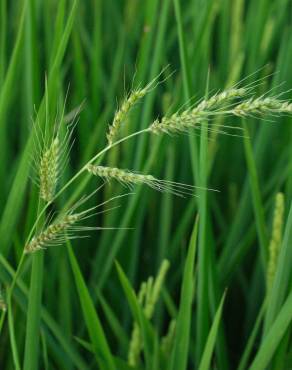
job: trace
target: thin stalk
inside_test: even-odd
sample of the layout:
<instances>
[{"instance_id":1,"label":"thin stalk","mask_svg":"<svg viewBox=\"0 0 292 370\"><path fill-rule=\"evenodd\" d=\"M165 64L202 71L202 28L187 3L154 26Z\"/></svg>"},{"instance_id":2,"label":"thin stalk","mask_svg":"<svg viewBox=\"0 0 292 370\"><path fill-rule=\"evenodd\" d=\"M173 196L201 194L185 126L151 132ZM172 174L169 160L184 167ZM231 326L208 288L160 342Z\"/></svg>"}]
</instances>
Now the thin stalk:
<instances>
[{"instance_id":1,"label":"thin stalk","mask_svg":"<svg viewBox=\"0 0 292 370\"><path fill-rule=\"evenodd\" d=\"M8 309L8 315L9 333L10 339L12 352L14 365L15 366L15 370L21 370L20 364L19 357L16 340L15 333L14 319L13 318L11 302L9 299L7 303Z\"/></svg>"},{"instance_id":2,"label":"thin stalk","mask_svg":"<svg viewBox=\"0 0 292 370\"><path fill-rule=\"evenodd\" d=\"M16 282L21 270L25 258L25 254L23 252L19 261L18 266L10 286L8 289L7 294L7 301L10 302L11 302L12 298L12 293L15 286ZM1 333L6 314L7 311L3 311L1 315L0 322L0 333Z\"/></svg>"},{"instance_id":3,"label":"thin stalk","mask_svg":"<svg viewBox=\"0 0 292 370\"><path fill-rule=\"evenodd\" d=\"M40 250L40 253L36 253L31 257L33 258L32 265L30 285L28 306L26 331L25 344L24 363L23 368L25 370L36 370L40 367L38 366L39 346L39 338L40 328L41 308L42 287L43 275L44 252Z\"/></svg>"},{"instance_id":4,"label":"thin stalk","mask_svg":"<svg viewBox=\"0 0 292 370\"><path fill-rule=\"evenodd\" d=\"M25 344L24 359L23 370L37 370L39 367L38 363L39 353L40 332L41 310L42 292L43 280L44 258L44 251L40 251L40 253L35 253L32 257L32 264L28 304L26 328ZM38 213L42 206L43 200L39 199Z\"/></svg>"},{"instance_id":5,"label":"thin stalk","mask_svg":"<svg viewBox=\"0 0 292 370\"><path fill-rule=\"evenodd\" d=\"M180 57L181 67L182 65L183 84L184 94L186 102L188 102L188 106L190 106L191 92L191 85L190 70L184 36L182 22L180 3L179 0L174 0L174 5L177 25L177 29L179 42ZM198 179L198 150L195 139L189 136L189 142L191 154L191 158L194 180Z\"/></svg>"},{"instance_id":6,"label":"thin stalk","mask_svg":"<svg viewBox=\"0 0 292 370\"><path fill-rule=\"evenodd\" d=\"M199 191L198 207L199 211L199 224L198 247L198 279L197 302L197 312L196 321L197 325L196 338L196 357L197 363L201 359L208 336L209 324L209 305L208 294L209 286L208 271L210 262L209 247L207 244L207 214L208 210L207 199L207 191ZM208 122L206 119L201 125L200 147L199 180L199 186L203 188L207 186L208 168ZM208 85L207 83L206 98L208 93Z\"/></svg>"},{"instance_id":7,"label":"thin stalk","mask_svg":"<svg viewBox=\"0 0 292 370\"><path fill-rule=\"evenodd\" d=\"M250 141L248 127L245 120L243 120L244 136L244 143L245 153L250 180L251 191L257 231L259 240L262 263L264 268L266 267L268 250L267 251L268 244L268 240L266 227L265 223L264 210L261 198L261 193L258 175L254 156L252 146Z\"/></svg>"}]
</instances>

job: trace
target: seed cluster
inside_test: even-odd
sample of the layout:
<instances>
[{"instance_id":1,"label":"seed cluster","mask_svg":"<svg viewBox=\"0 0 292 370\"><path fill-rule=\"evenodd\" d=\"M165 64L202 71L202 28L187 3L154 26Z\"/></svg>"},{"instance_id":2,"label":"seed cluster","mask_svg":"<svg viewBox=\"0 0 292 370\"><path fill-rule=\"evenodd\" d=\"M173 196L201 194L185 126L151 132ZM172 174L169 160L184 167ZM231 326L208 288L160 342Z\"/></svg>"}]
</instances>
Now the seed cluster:
<instances>
[{"instance_id":1,"label":"seed cluster","mask_svg":"<svg viewBox=\"0 0 292 370\"><path fill-rule=\"evenodd\" d=\"M138 302L142 307L146 318L151 319L153 315L155 307L159 298L160 294L167 272L169 268L170 264L168 260L163 260L157 276L155 280L150 276L147 281L142 283L138 295ZM133 367L137 366L139 361L140 353L143 347L143 342L139 326L136 322L134 322L128 355L128 364Z\"/></svg>"},{"instance_id":2,"label":"seed cluster","mask_svg":"<svg viewBox=\"0 0 292 370\"><path fill-rule=\"evenodd\" d=\"M284 102L280 100L273 98L263 98L249 99L234 107L233 111L232 111L234 115L241 116L247 116L253 114L257 114L276 113L280 114L281 113L292 113L292 104L288 102Z\"/></svg>"},{"instance_id":3,"label":"seed cluster","mask_svg":"<svg viewBox=\"0 0 292 370\"><path fill-rule=\"evenodd\" d=\"M232 100L243 97L246 93L246 89L242 88L237 89L230 89L214 95L207 99L202 100L197 106L191 109L186 110L181 113L175 113L168 117L164 117L160 120L155 120L149 128L149 131L155 134L159 134L164 133L169 134L179 132L184 132L196 127L202 120L207 118L211 114L216 114L216 110L219 109L219 110L226 107L226 105L230 104Z\"/></svg>"},{"instance_id":4,"label":"seed cluster","mask_svg":"<svg viewBox=\"0 0 292 370\"><path fill-rule=\"evenodd\" d=\"M54 196L58 178L60 147L60 142L57 136L52 142L50 146L43 154L40 160L39 171L40 193L40 197L47 202L50 202Z\"/></svg>"},{"instance_id":5,"label":"seed cluster","mask_svg":"<svg viewBox=\"0 0 292 370\"><path fill-rule=\"evenodd\" d=\"M282 237L283 220L284 214L284 194L279 192L276 196L273 222L272 233L270 242L269 247L269 258L267 270L267 287L268 291L270 291L274 278L276 270L278 258Z\"/></svg>"},{"instance_id":6,"label":"seed cluster","mask_svg":"<svg viewBox=\"0 0 292 370\"><path fill-rule=\"evenodd\" d=\"M120 108L116 113L114 117L113 123L109 127L109 131L107 135L107 137L109 145L112 145L116 140L119 134L122 123L126 120L128 114L131 109L138 101L139 100L145 96L149 90L146 86L145 88L141 89L134 90L130 95L122 104Z\"/></svg>"},{"instance_id":7,"label":"seed cluster","mask_svg":"<svg viewBox=\"0 0 292 370\"><path fill-rule=\"evenodd\" d=\"M209 98L204 100L195 107L191 109L186 110L181 113L175 113L168 117L164 117L160 120L156 120L149 126L149 131L155 134L159 134L164 133L168 134L187 131L192 128L196 128L202 121L204 119L209 119L209 117L219 115L233 115L243 117L255 114L259 115L268 114L292 114L292 103L287 102L271 97L266 97L254 98L246 100L234 106L231 105L234 99L242 98L247 93L246 89L242 88L240 89L232 89L224 91Z\"/></svg>"},{"instance_id":8,"label":"seed cluster","mask_svg":"<svg viewBox=\"0 0 292 370\"><path fill-rule=\"evenodd\" d=\"M199 118L199 114L196 118L191 112L186 111L181 114L176 113L168 117L164 117L160 120L155 120L149 128L149 131L155 134L161 134L163 133L168 134L180 132L184 132L194 127L201 122L201 118Z\"/></svg>"},{"instance_id":9,"label":"seed cluster","mask_svg":"<svg viewBox=\"0 0 292 370\"><path fill-rule=\"evenodd\" d=\"M266 97L252 98L243 100L251 88L231 88L202 100L195 106L154 121L148 128L134 133L150 132L156 134L168 134L184 132L199 127L201 123L215 116L222 116L230 115L243 117L254 114L261 115L268 113L273 114L292 113L292 103L286 102L275 97ZM87 166L82 168L81 173L85 168L92 174L100 177L106 181L116 180L130 188L137 184L144 184L155 190L169 193L180 196L196 194L196 186L165 180L161 180L151 175L139 173L114 167L108 167L90 164L103 152L109 150L118 137L122 125L132 107L152 89L156 78L145 87L134 90L124 101L116 113L112 124L107 135L109 146L92 159ZM36 144L39 158L33 160L38 176L37 184L40 189L40 198L49 203L54 199L59 174L67 159L66 150L70 148L70 141L73 129L68 129L63 142L59 141L58 131L51 139L48 145L45 141L45 134L41 135ZM25 248L25 253L31 253L51 245L59 245L67 239L74 238L77 231L91 230L93 228L73 225L79 221L84 220L95 207L76 214L76 209L90 197L81 200L62 217L57 219L49 225L45 224L44 228L28 242ZM274 274L277 247L281 236L280 221L282 215L279 204L276 208L275 222L270 247L270 266L269 277ZM145 306L146 315L151 316L157 297L151 278L141 292L140 299L148 303ZM230 126L219 125L220 131L209 124L206 130L225 133L221 128L234 128ZM80 174L78 173L72 181ZM126 139L134 135L129 135Z\"/></svg>"},{"instance_id":10,"label":"seed cluster","mask_svg":"<svg viewBox=\"0 0 292 370\"><path fill-rule=\"evenodd\" d=\"M195 191L195 186L181 183L177 183L172 181L158 179L151 175L146 175L122 169L112 167L108 167L100 166L90 164L87 166L87 170L94 175L102 178L106 181L111 181L109 180L114 179L125 185L129 186L137 184L144 184L148 186L157 191L166 192L179 196L183 197L185 195L194 195Z\"/></svg>"},{"instance_id":11,"label":"seed cluster","mask_svg":"<svg viewBox=\"0 0 292 370\"><path fill-rule=\"evenodd\" d=\"M95 175L103 178L106 180L115 179L123 183L128 184L139 184L146 183L150 181L154 181L155 179L153 176L149 175L138 174L130 171L112 167L96 166L91 164L87 166L87 170L91 173Z\"/></svg>"},{"instance_id":12,"label":"seed cluster","mask_svg":"<svg viewBox=\"0 0 292 370\"><path fill-rule=\"evenodd\" d=\"M65 216L59 221L50 225L43 231L34 237L32 239L24 248L25 253L32 253L45 248L47 246L54 244L58 244L63 241L64 234L68 229L78 221L79 221L81 216L77 213L78 214L69 214Z\"/></svg>"},{"instance_id":13,"label":"seed cluster","mask_svg":"<svg viewBox=\"0 0 292 370\"><path fill-rule=\"evenodd\" d=\"M196 107L192 110L193 115L194 114L202 114L207 113L212 109L220 108L223 104L224 105L234 99L241 98L245 96L247 92L247 90L243 88L238 88L240 89L231 88L233 89L226 90L220 93L214 95L209 98L211 99L205 99Z\"/></svg>"}]
</instances>

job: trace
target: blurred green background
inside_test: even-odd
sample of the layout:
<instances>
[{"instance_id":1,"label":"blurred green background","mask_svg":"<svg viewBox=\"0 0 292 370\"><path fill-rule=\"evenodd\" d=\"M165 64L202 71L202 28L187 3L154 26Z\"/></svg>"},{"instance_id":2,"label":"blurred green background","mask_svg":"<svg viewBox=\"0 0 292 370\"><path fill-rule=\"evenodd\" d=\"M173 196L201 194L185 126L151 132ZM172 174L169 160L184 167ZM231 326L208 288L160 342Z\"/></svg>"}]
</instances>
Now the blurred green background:
<instances>
[{"instance_id":1,"label":"blurred green background","mask_svg":"<svg viewBox=\"0 0 292 370\"><path fill-rule=\"evenodd\" d=\"M67 119L82 103L82 108L75 131L70 161L64 170L61 182L65 183L83 164L106 145L106 133L118 106L134 87L144 86L162 71L161 82L130 114L124 133L133 132L147 126L155 119L200 99L205 95L207 83L209 95L244 80L241 85L255 84L255 95L283 93L280 98L291 99L292 73L292 4L290 0L118 0L96 1L46 0L12 1L0 0L0 212L0 278L4 292L17 266L26 239L36 217L38 192L29 177L33 130L32 122L38 111L41 121L44 114L45 75L48 80L49 115L51 122L60 115L67 94L66 109ZM157 272L163 259L169 259L171 266L152 323L159 337L165 335L170 320L177 315L184 265L196 216L200 212L194 295L188 354L189 369L198 367L214 316L224 290L228 289L211 369L235 369L239 364L266 296L265 271L261 261L261 252L267 248L270 240L275 196L280 191L285 194L285 224L291 201L292 187L291 164L291 119L284 117L248 118L245 134L249 136L251 146L244 147L244 138L210 133L207 145L199 130L191 134L157 138L142 136L124 143L110 151L102 164L150 173L160 178L191 184L205 184L221 193L204 192L202 196L181 198L140 187L134 189L134 194L119 200L119 208L91 220L92 225L131 228L90 233L90 238L72 242L76 257L113 354L126 360L133 319L114 265L114 260L118 260L133 287L138 290L141 282ZM41 337L37 369L99 369L94 357L75 337L90 342L65 246L46 250L42 284ZM13 293L11 311L15 328L15 341L21 364L25 350L26 317L31 259L28 259ZM0 369L16 369L11 328L5 320L0 337ZM276 370L292 368L290 326L269 365ZM95 188L100 182L94 178L84 187L85 175L59 198L53 209L59 209L71 197L75 199ZM105 186L92 202L101 202L114 195L127 192L117 182ZM291 290L291 261L287 253L283 269L287 272L280 307ZM249 361L253 360L264 338L260 325L252 343ZM165 359L147 363L143 354L141 364L142 369L166 369ZM209 124L242 126L239 118L229 117ZM287 222L287 246L291 241Z\"/></svg>"}]
</instances>

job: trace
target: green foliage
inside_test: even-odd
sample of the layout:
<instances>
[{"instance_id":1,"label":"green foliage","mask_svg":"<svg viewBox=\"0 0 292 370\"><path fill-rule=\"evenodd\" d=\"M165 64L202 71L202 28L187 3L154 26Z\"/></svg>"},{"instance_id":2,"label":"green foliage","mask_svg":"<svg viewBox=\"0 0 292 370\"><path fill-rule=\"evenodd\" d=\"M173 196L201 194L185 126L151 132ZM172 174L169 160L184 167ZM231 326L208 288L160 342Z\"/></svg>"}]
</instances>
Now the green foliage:
<instances>
[{"instance_id":1,"label":"green foliage","mask_svg":"<svg viewBox=\"0 0 292 370\"><path fill-rule=\"evenodd\" d=\"M0 0L0 294L0 369L55 369L62 370L85 369L117 370L253 369L286 370L292 366L291 338L292 306L292 178L291 123L292 49L291 4L290 0L155 0L133 1L26 0L14 1ZM67 150L74 141L68 161L46 159L46 171L53 179L48 196L39 197L39 187L31 181L34 147L42 144L43 135L51 144L56 134ZM283 203L276 252L271 256L269 249L274 237L275 195L283 192ZM36 234L42 237L40 246L47 249L24 255L24 249ZM170 265L167 275L155 280L162 262L167 259ZM129 350L136 340L138 350L134 365L129 362ZM83 224L67 223L76 208ZM86 172L88 168L99 170L97 178ZM58 223L52 224L58 215L62 221L63 230ZM50 157L49 145L43 152Z\"/></svg>"}]
</instances>

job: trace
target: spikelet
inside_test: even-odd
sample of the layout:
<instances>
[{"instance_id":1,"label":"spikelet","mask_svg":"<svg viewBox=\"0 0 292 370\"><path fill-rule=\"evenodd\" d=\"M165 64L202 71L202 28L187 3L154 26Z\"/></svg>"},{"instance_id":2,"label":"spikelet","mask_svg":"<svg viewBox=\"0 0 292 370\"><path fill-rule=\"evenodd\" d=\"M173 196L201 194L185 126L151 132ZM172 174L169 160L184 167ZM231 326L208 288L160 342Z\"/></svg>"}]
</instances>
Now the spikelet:
<instances>
[{"instance_id":1,"label":"spikelet","mask_svg":"<svg viewBox=\"0 0 292 370\"><path fill-rule=\"evenodd\" d=\"M278 193L276 196L272 232L271 238L269 246L269 257L267 269L267 291L269 292L272 286L276 270L279 252L281 244L282 234L283 223L284 209L284 197L283 193Z\"/></svg>"},{"instance_id":2,"label":"spikelet","mask_svg":"<svg viewBox=\"0 0 292 370\"><path fill-rule=\"evenodd\" d=\"M51 202L54 196L59 173L59 168L60 144L58 136L51 142L51 144L44 152L40 160L39 173L40 197L47 202Z\"/></svg>"},{"instance_id":3,"label":"spikelet","mask_svg":"<svg viewBox=\"0 0 292 370\"><path fill-rule=\"evenodd\" d=\"M245 96L247 93L247 89L243 88L232 88L227 90L226 90L212 96L208 99L204 99L199 105L192 110L193 114L207 114L212 110L216 109L221 108L231 101L235 99L241 98Z\"/></svg>"},{"instance_id":4,"label":"spikelet","mask_svg":"<svg viewBox=\"0 0 292 370\"><path fill-rule=\"evenodd\" d=\"M155 134L163 134L161 133L170 134L189 131L189 129L196 128L203 119L198 116L192 115L191 111L186 111L181 114L177 113L172 114L170 117L165 116L160 120L156 120L149 126L149 131Z\"/></svg>"},{"instance_id":5,"label":"spikelet","mask_svg":"<svg viewBox=\"0 0 292 370\"><path fill-rule=\"evenodd\" d=\"M164 192L168 192L178 196L189 195L193 195L196 188L195 186L164 180L158 179L151 175L146 175L122 169L112 167L108 167L100 166L90 164L87 166L87 170L94 175L103 178L106 182L114 179L125 185L130 187L134 185L144 184L152 188L152 189Z\"/></svg>"},{"instance_id":6,"label":"spikelet","mask_svg":"<svg viewBox=\"0 0 292 370\"><path fill-rule=\"evenodd\" d=\"M138 294L138 300L143 309L146 318L150 320L153 315L155 306L159 298L160 292L165 279L165 277L170 265L168 260L163 260L155 281L154 281L153 277L149 277L146 283L144 281L141 285L140 290ZM141 333L138 324L134 322L128 354L128 364L134 367L138 364L140 356L141 351L143 347L143 342Z\"/></svg>"},{"instance_id":7,"label":"spikelet","mask_svg":"<svg viewBox=\"0 0 292 370\"><path fill-rule=\"evenodd\" d=\"M198 105L191 109L187 109L181 113L176 112L170 116L166 116L159 120L155 120L147 130L155 134L168 134L184 132L194 128L199 128L200 124L203 120L209 119L216 116L233 115L243 117L255 115L273 114L277 115L284 114L292 114L292 103L278 99L274 97L263 97L247 99L238 104L231 103L235 99L242 98L248 93L249 89L241 88L237 89L230 89L214 95L208 99L204 99ZM221 127L234 128L229 126L223 126ZM207 129L212 132L212 127ZM228 134L227 132L221 131L223 133Z\"/></svg>"},{"instance_id":8,"label":"spikelet","mask_svg":"<svg viewBox=\"0 0 292 370\"><path fill-rule=\"evenodd\" d=\"M25 246L24 253L32 253L53 245L59 245L63 243L66 238L66 233L70 232L70 229L75 223L81 219L81 214L69 214L63 217L59 220L50 225L42 231L37 235L33 237L31 241Z\"/></svg>"},{"instance_id":9,"label":"spikelet","mask_svg":"<svg viewBox=\"0 0 292 370\"><path fill-rule=\"evenodd\" d=\"M47 223L39 233L38 233L29 240L25 246L24 253L33 253L51 246L55 246L63 244L67 240L80 238L80 232L103 229L112 230L117 228L107 227L95 227L85 226L78 224L82 221L92 217L92 216L109 211L117 207L115 207L104 209L98 212L95 212L97 209L115 200L130 195L126 194L115 196L95 206L80 212L76 211L80 207L97 192L103 187L101 186L89 195L83 197L78 201L66 212L62 213L52 222L50 221L52 217L49 217Z\"/></svg>"},{"instance_id":10,"label":"spikelet","mask_svg":"<svg viewBox=\"0 0 292 370\"><path fill-rule=\"evenodd\" d=\"M238 116L242 116L270 114L286 114L284 113L291 114L292 112L292 103L276 99L277 98L269 97L264 98L260 97L261 98L255 98L247 100L236 106L231 110L231 113Z\"/></svg>"},{"instance_id":11,"label":"spikelet","mask_svg":"<svg viewBox=\"0 0 292 370\"><path fill-rule=\"evenodd\" d=\"M109 130L106 136L107 136L108 144L111 145L116 141L120 133L121 127L127 118L130 111L137 103L141 99L149 92L153 83L153 82L144 87L132 91L128 97L123 102L120 108L116 112L112 123L109 127Z\"/></svg>"},{"instance_id":12,"label":"spikelet","mask_svg":"<svg viewBox=\"0 0 292 370\"><path fill-rule=\"evenodd\" d=\"M33 145L34 144L33 152L31 154L31 165L32 171L31 178L34 183L38 186L40 198L48 203L52 202L55 196L59 179L63 169L66 165L68 161L70 152L72 148L73 144L72 138L75 126L78 122L78 115L82 106L75 109L73 113L69 113L70 117L64 117L65 105L60 118L56 117L52 129L42 128L37 116L33 124L33 128L35 132ZM66 127L61 127L66 123Z\"/></svg>"},{"instance_id":13,"label":"spikelet","mask_svg":"<svg viewBox=\"0 0 292 370\"><path fill-rule=\"evenodd\" d=\"M189 129L196 128L204 119L208 118L209 115L218 113L217 110L219 111L229 105L234 99L241 98L247 93L247 90L243 88L238 88L240 89L233 88L214 95L207 99L202 100L198 105L191 109L187 109L181 113L175 113L168 117L164 117L160 120L156 120L149 126L149 131L155 134L165 133L168 134L188 131Z\"/></svg>"}]
</instances>

